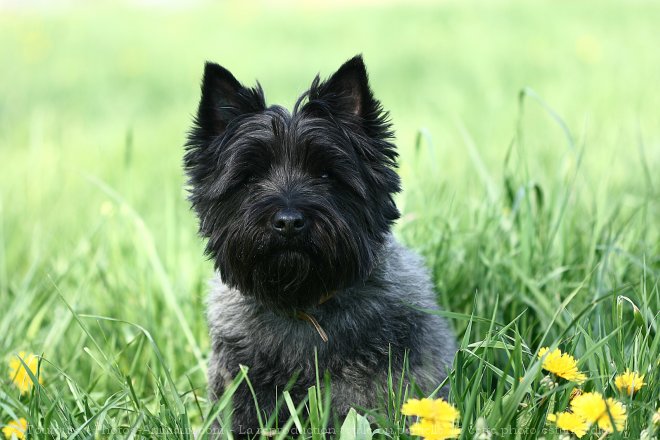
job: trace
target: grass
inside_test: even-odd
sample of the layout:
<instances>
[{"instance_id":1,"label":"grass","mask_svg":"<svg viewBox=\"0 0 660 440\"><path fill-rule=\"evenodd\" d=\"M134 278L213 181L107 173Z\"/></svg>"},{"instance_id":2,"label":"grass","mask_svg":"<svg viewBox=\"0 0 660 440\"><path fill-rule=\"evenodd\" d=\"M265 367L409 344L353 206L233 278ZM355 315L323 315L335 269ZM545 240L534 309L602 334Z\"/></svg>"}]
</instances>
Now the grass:
<instances>
[{"instance_id":1,"label":"grass","mask_svg":"<svg viewBox=\"0 0 660 440\"><path fill-rule=\"evenodd\" d=\"M660 6L650 1L523 2L504 0L486 3L448 1L436 5L322 6L225 5L188 7L116 6L106 2L41 10L5 9L0 16L0 158L0 425L23 416L32 427L55 430L64 438L139 438L157 435L188 439L217 413L225 421L231 412L230 394L213 407L206 400L205 364L209 348L203 305L212 266L203 259L194 218L185 199L181 169L182 144L197 98L203 60L221 61L247 84L259 77L269 100L290 105L318 71L326 75L356 52L364 52L374 89L392 115L397 131L404 191L397 201L404 214L396 228L397 236L424 255L461 346L450 377L451 401L461 412L462 437L531 439L560 437L545 415L566 409L574 386L545 387L536 354L541 346L557 346L575 356L590 379L579 388L617 397L627 405L626 429L611 438L640 438L642 430L654 436L651 418L659 403L660 205L657 171L660 164L659 95L655 87L660 60L656 45ZM365 436L363 415L369 412L376 422L370 427L375 437L408 438L400 409L406 391L391 377L391 394L380 408L359 408L344 425L343 439ZM305 402L282 401L296 415L278 423L305 429L326 426L328 403L321 371ZM22 397L9 380L7 362L18 350L41 354L40 375L44 383ZM646 374L646 385L634 396L620 396L614 386L614 376L628 368ZM312 429L309 438L323 437Z\"/></svg>"}]
</instances>

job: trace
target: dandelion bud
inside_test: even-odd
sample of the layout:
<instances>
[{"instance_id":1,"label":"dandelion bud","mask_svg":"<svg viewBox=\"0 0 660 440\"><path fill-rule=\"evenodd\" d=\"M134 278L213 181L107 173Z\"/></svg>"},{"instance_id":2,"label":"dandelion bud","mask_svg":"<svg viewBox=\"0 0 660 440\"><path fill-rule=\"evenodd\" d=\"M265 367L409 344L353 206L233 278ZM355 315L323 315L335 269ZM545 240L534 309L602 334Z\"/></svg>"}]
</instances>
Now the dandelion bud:
<instances>
[{"instance_id":1,"label":"dandelion bud","mask_svg":"<svg viewBox=\"0 0 660 440\"><path fill-rule=\"evenodd\" d=\"M551 390L557 387L558 384L556 383L550 375L546 375L541 379L540 384L545 387Z\"/></svg>"},{"instance_id":2,"label":"dandelion bud","mask_svg":"<svg viewBox=\"0 0 660 440\"><path fill-rule=\"evenodd\" d=\"M640 440L655 440L655 437L652 436L649 430L650 429L645 429L641 431L640 436Z\"/></svg>"},{"instance_id":3,"label":"dandelion bud","mask_svg":"<svg viewBox=\"0 0 660 440\"><path fill-rule=\"evenodd\" d=\"M477 419L475 426L475 434L473 438L475 440L492 440L492 433L488 429L487 423L485 418L481 417Z\"/></svg>"}]
</instances>

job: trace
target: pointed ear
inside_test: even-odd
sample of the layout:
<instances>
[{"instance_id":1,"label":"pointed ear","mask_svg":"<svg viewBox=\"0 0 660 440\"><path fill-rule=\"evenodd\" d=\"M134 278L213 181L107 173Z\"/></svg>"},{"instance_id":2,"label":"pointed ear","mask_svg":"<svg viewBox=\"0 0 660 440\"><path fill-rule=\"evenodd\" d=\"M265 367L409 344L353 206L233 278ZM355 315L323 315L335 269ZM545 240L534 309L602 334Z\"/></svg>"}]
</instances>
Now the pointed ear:
<instances>
[{"instance_id":1,"label":"pointed ear","mask_svg":"<svg viewBox=\"0 0 660 440\"><path fill-rule=\"evenodd\" d=\"M259 84L254 88L247 88L240 84L236 78L225 68L215 63L207 62L205 68L201 89L201 97L197 114L196 123L202 137L209 139L223 134L229 124L234 118L247 113L255 113L265 109L265 102L262 89Z\"/></svg>"},{"instance_id":2,"label":"pointed ear","mask_svg":"<svg viewBox=\"0 0 660 440\"><path fill-rule=\"evenodd\" d=\"M330 98L337 101L335 103L338 109L350 115L360 117L365 114L366 107L373 100L369 86L367 72L362 57L359 55L344 63L318 90L321 98Z\"/></svg>"},{"instance_id":3,"label":"pointed ear","mask_svg":"<svg viewBox=\"0 0 660 440\"><path fill-rule=\"evenodd\" d=\"M360 123L368 132L372 128L387 128L387 113L383 111L380 103L374 97L369 85L367 72L361 54L347 61L326 81L320 82L318 77L314 80L310 89L301 99L297 105L302 104L302 99L306 97L308 102L301 107L307 111L320 115L329 113L334 117L344 120L351 120Z\"/></svg>"},{"instance_id":4,"label":"pointed ear","mask_svg":"<svg viewBox=\"0 0 660 440\"><path fill-rule=\"evenodd\" d=\"M369 86L367 71L361 55L357 55L343 64L330 78L323 82L316 77L309 90L298 101L294 110L313 114L320 117L330 117L342 122L347 122L361 126L368 136L379 139L390 139L393 135L390 129L388 112L384 111L380 103L374 96Z\"/></svg>"}]
</instances>

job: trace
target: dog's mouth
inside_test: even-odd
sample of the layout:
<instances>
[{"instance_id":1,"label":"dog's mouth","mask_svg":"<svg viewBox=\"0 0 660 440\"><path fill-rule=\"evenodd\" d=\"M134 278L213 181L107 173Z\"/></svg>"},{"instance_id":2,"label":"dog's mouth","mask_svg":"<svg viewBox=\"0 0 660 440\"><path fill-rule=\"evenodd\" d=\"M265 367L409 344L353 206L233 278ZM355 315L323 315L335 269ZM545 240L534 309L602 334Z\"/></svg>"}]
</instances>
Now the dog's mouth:
<instances>
[{"instance_id":1,"label":"dog's mouth","mask_svg":"<svg viewBox=\"0 0 660 440\"><path fill-rule=\"evenodd\" d=\"M304 256L308 254L304 251L299 249L279 249L274 251L269 255L272 257L277 258L293 256Z\"/></svg>"},{"instance_id":2,"label":"dog's mouth","mask_svg":"<svg viewBox=\"0 0 660 440\"><path fill-rule=\"evenodd\" d=\"M266 254L267 258L278 258L297 257L297 258L310 256L309 252L303 248L295 246L278 246L277 248L271 249L269 253Z\"/></svg>"},{"instance_id":3,"label":"dog's mouth","mask_svg":"<svg viewBox=\"0 0 660 440\"><path fill-rule=\"evenodd\" d=\"M262 260L262 264L269 268L267 271L271 273L275 272L281 275L285 273L295 278L299 276L301 271L307 272L314 264L314 260L309 253L301 249L286 248L288 249L276 249L271 252Z\"/></svg>"},{"instance_id":4,"label":"dog's mouth","mask_svg":"<svg viewBox=\"0 0 660 440\"><path fill-rule=\"evenodd\" d=\"M293 274L304 268L306 270L313 265L316 260L308 250L295 247L277 247L263 254L257 263L263 268L267 268L267 272L288 273Z\"/></svg>"}]
</instances>

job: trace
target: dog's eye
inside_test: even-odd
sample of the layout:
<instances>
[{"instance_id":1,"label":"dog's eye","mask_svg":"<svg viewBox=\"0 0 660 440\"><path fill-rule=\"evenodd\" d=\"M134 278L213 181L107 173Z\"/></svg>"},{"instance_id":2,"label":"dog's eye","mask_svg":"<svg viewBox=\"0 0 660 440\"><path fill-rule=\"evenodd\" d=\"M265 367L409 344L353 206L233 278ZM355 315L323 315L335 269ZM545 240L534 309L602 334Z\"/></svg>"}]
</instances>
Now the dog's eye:
<instances>
[{"instance_id":1,"label":"dog's eye","mask_svg":"<svg viewBox=\"0 0 660 440\"><path fill-rule=\"evenodd\" d=\"M327 171L323 171L319 173L319 178L324 179L329 179L329 173Z\"/></svg>"}]
</instances>

